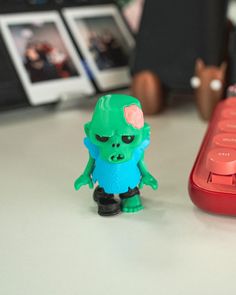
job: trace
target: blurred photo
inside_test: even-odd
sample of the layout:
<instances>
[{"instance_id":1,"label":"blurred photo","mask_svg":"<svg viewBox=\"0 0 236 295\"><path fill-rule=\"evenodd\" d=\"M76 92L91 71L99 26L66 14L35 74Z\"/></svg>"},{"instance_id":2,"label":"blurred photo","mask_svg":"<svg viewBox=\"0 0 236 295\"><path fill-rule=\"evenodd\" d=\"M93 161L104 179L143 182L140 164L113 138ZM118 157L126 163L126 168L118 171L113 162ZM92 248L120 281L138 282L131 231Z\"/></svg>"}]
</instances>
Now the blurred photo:
<instances>
[{"instance_id":1,"label":"blurred photo","mask_svg":"<svg viewBox=\"0 0 236 295\"><path fill-rule=\"evenodd\" d=\"M116 5L109 4L104 5L75 8L67 8L63 10L63 14L76 42L78 47L86 59L86 61L93 75L95 83L100 90L104 91L129 85L131 79L130 78L129 60L135 43L134 39L121 16L120 12Z\"/></svg>"},{"instance_id":2,"label":"blurred photo","mask_svg":"<svg viewBox=\"0 0 236 295\"><path fill-rule=\"evenodd\" d=\"M95 90L84 67L84 63L73 44L59 13L55 11L47 12L35 12L1 15L0 20L0 26L3 38L19 78L23 86L30 103L33 105L38 105L48 103L57 102L63 99L73 97L82 97L93 94Z\"/></svg>"},{"instance_id":3,"label":"blurred photo","mask_svg":"<svg viewBox=\"0 0 236 295\"><path fill-rule=\"evenodd\" d=\"M16 46L18 52L27 71L30 80L33 83L50 80L63 79L79 75L71 59L57 28L55 23L51 22L41 22L43 23L38 23L9 25L9 29Z\"/></svg>"},{"instance_id":4,"label":"blurred photo","mask_svg":"<svg viewBox=\"0 0 236 295\"><path fill-rule=\"evenodd\" d=\"M109 16L103 16L101 17L91 18L75 19L75 22L79 31L80 31L87 44L89 50L92 55L95 62L99 70L103 70L120 67L126 66L128 65L129 49L128 45L126 41L122 35L113 17Z\"/></svg>"}]
</instances>

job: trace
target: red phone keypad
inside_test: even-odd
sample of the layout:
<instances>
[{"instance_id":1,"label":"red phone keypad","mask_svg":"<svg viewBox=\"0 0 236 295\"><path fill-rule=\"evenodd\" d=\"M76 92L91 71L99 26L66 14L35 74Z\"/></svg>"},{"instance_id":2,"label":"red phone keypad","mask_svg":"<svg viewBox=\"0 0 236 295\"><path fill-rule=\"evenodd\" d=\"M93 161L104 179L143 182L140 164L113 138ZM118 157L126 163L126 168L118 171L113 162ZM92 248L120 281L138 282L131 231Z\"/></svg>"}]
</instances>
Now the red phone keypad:
<instances>
[{"instance_id":1,"label":"red phone keypad","mask_svg":"<svg viewBox=\"0 0 236 295\"><path fill-rule=\"evenodd\" d=\"M230 97L218 104L209 125L207 132L205 136L197 158L191 173L189 181L189 192L192 200L197 206L205 210L216 213L225 214L236 215L236 97Z\"/></svg>"}]
</instances>

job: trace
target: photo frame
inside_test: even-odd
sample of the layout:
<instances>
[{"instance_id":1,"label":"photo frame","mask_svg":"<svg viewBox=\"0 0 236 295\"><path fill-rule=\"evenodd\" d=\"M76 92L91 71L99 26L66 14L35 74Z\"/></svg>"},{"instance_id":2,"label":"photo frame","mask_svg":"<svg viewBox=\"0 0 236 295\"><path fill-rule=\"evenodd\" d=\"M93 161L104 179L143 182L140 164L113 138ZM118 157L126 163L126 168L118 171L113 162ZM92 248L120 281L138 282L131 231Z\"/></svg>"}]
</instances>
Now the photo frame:
<instances>
[{"instance_id":1,"label":"photo frame","mask_svg":"<svg viewBox=\"0 0 236 295\"><path fill-rule=\"evenodd\" d=\"M129 59L135 44L134 38L133 37L122 18L118 9L115 5L98 5L100 6L76 7L63 9L63 15L78 46L84 56L93 75L96 84L101 91L105 91L111 89L128 86L131 82L129 66Z\"/></svg>"},{"instance_id":2,"label":"photo frame","mask_svg":"<svg viewBox=\"0 0 236 295\"><path fill-rule=\"evenodd\" d=\"M0 26L3 38L24 88L29 100L32 105L38 105L46 103L50 103L58 101L62 97L70 97L70 95L90 95L95 92L94 88L87 75L83 67L82 62L67 32L60 15L55 11L48 12L26 13L0 15Z\"/></svg>"}]
</instances>

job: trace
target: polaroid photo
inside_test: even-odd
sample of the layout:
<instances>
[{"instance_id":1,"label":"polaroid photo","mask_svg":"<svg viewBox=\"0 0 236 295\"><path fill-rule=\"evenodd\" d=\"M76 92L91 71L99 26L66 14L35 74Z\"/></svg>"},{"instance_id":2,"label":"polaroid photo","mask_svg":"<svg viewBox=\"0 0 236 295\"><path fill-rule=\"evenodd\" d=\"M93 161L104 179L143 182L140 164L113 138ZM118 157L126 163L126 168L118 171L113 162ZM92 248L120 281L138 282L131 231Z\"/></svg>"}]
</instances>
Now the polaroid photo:
<instances>
[{"instance_id":1,"label":"polaroid photo","mask_svg":"<svg viewBox=\"0 0 236 295\"><path fill-rule=\"evenodd\" d=\"M63 15L68 25L77 44L85 58L94 76L94 79L99 89L103 91L120 87L128 86L131 80L129 66L129 60L135 41L122 18L118 9L115 5L101 5L99 6L94 6L75 8L77 7L63 9Z\"/></svg>"},{"instance_id":2,"label":"polaroid photo","mask_svg":"<svg viewBox=\"0 0 236 295\"><path fill-rule=\"evenodd\" d=\"M77 53L67 32L61 18L57 12L51 11L50 12L28 13L0 15L0 26L3 38L5 42L22 83L24 87L29 100L32 105L38 105L46 103L56 102L62 97L78 94L78 96L83 95L90 95L94 93L94 89L86 73L81 60Z\"/></svg>"}]
</instances>

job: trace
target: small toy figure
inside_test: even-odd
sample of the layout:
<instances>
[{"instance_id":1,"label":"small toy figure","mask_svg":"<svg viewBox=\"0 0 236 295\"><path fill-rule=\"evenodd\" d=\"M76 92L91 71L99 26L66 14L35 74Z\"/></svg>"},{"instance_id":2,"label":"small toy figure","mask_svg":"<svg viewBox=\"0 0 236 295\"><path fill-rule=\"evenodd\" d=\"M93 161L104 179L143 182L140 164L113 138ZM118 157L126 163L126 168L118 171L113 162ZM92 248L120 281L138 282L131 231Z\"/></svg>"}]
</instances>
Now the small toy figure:
<instances>
[{"instance_id":1,"label":"small toy figure","mask_svg":"<svg viewBox=\"0 0 236 295\"><path fill-rule=\"evenodd\" d=\"M89 151L89 159L83 174L73 183L77 191L82 185L88 185L92 189L94 183L98 182L98 186L94 190L93 196L98 205L98 213L103 216L109 216L118 214L120 210L124 212L136 212L143 209L139 189L145 184L157 189L158 185L157 181L149 172L146 167L144 160L144 152L149 144L150 138L150 128L148 124L144 122L143 114L140 103L137 99L131 96L118 94L110 94L101 97L98 101L91 121L84 125L86 136L84 143ZM114 197L118 193L121 200L119 203Z\"/></svg>"}]
</instances>

